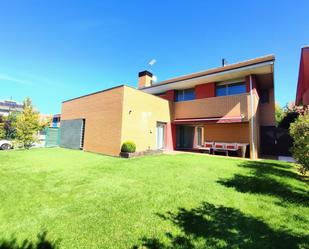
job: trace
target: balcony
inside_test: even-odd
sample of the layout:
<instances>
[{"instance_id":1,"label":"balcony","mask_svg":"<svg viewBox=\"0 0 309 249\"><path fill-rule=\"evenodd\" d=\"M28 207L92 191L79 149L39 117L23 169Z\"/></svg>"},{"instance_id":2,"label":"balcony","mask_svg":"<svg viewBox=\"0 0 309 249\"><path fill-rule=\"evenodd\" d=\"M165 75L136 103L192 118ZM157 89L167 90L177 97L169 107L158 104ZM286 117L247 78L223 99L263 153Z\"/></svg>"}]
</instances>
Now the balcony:
<instances>
[{"instance_id":1,"label":"balcony","mask_svg":"<svg viewBox=\"0 0 309 249\"><path fill-rule=\"evenodd\" d=\"M250 97L249 92L244 94L215 97L194 100L174 103L174 120L178 119L201 118L224 117L243 117L243 121L248 121L250 113L249 109Z\"/></svg>"}]
</instances>

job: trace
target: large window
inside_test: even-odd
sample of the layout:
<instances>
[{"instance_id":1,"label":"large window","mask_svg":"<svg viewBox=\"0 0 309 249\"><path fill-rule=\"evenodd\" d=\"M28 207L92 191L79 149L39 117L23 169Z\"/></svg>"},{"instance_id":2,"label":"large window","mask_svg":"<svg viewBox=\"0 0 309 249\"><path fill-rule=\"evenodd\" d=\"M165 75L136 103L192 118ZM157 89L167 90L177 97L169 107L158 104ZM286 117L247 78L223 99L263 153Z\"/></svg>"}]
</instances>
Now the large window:
<instances>
[{"instance_id":1,"label":"large window","mask_svg":"<svg viewBox=\"0 0 309 249\"><path fill-rule=\"evenodd\" d=\"M195 98L195 90L193 89L186 89L182 90L179 90L175 91L175 100L176 102L183 101L194 100Z\"/></svg>"},{"instance_id":2,"label":"large window","mask_svg":"<svg viewBox=\"0 0 309 249\"><path fill-rule=\"evenodd\" d=\"M216 96L225 96L230 95L241 94L246 92L246 84L243 82L240 82L236 83L220 85L217 85L216 88Z\"/></svg>"}]
</instances>

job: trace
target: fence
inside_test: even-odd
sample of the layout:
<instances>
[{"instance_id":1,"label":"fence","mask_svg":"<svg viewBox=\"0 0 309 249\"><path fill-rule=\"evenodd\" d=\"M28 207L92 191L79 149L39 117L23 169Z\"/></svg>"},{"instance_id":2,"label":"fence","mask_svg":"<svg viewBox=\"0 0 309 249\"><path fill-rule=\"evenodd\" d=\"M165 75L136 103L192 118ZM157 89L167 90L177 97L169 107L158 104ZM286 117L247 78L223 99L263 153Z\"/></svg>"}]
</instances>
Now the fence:
<instances>
[{"instance_id":1,"label":"fence","mask_svg":"<svg viewBox=\"0 0 309 249\"><path fill-rule=\"evenodd\" d=\"M50 127L46 128L46 134L45 143L45 147L55 147L59 146L60 142L60 128L56 127Z\"/></svg>"}]
</instances>

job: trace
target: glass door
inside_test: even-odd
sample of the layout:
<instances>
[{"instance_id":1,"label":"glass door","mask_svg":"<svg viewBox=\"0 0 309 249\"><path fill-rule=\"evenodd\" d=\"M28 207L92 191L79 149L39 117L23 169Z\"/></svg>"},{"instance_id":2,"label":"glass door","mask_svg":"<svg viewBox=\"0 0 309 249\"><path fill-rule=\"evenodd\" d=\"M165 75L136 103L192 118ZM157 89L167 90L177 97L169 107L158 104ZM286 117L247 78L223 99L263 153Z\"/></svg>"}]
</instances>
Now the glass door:
<instances>
[{"instance_id":1,"label":"glass door","mask_svg":"<svg viewBox=\"0 0 309 249\"><path fill-rule=\"evenodd\" d=\"M204 128L200 127L197 127L197 144L198 146L202 146L203 142L202 133L203 135L203 130L202 129Z\"/></svg>"},{"instance_id":2,"label":"glass door","mask_svg":"<svg viewBox=\"0 0 309 249\"><path fill-rule=\"evenodd\" d=\"M157 125L157 129L156 127L157 134L155 135L157 135L156 139L157 149L164 149L165 145L165 123L162 123L158 122Z\"/></svg>"},{"instance_id":3,"label":"glass door","mask_svg":"<svg viewBox=\"0 0 309 249\"><path fill-rule=\"evenodd\" d=\"M195 129L193 126L176 126L176 148L179 149L189 149L193 148L194 133Z\"/></svg>"}]
</instances>

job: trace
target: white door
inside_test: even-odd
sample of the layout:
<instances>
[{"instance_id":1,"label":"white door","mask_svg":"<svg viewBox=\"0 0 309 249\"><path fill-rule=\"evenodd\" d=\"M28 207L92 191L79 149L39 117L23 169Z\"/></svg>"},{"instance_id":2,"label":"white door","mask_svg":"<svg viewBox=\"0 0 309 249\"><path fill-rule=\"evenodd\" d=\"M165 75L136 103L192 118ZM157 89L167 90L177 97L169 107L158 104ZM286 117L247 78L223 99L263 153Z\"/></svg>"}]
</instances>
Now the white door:
<instances>
[{"instance_id":1,"label":"white door","mask_svg":"<svg viewBox=\"0 0 309 249\"><path fill-rule=\"evenodd\" d=\"M164 140L165 142L165 124L163 123L157 123L157 130L156 128L157 134L156 140L157 144L157 149L164 149L165 145Z\"/></svg>"}]
</instances>

